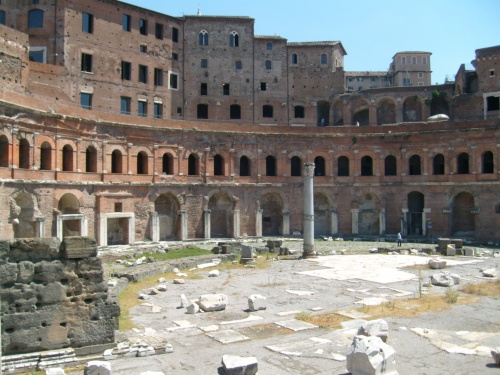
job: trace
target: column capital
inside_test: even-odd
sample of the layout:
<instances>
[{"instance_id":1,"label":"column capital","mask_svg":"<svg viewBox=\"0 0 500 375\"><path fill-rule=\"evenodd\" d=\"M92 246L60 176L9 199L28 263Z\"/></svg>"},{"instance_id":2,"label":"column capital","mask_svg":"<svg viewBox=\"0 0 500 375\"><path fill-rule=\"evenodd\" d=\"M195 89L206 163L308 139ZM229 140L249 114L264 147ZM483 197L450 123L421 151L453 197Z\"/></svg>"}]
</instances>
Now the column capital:
<instances>
[{"instance_id":1,"label":"column capital","mask_svg":"<svg viewBox=\"0 0 500 375\"><path fill-rule=\"evenodd\" d=\"M315 163L305 163L304 166L304 170L305 176L312 177L314 176Z\"/></svg>"}]
</instances>

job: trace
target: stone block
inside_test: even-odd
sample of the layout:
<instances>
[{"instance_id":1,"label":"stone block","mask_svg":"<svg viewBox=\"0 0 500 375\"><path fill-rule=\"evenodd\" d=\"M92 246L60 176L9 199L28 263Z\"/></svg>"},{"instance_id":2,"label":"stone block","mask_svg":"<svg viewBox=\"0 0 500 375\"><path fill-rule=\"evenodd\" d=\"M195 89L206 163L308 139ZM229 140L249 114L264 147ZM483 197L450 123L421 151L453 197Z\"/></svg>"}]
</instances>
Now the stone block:
<instances>
[{"instance_id":1,"label":"stone block","mask_svg":"<svg viewBox=\"0 0 500 375\"><path fill-rule=\"evenodd\" d=\"M447 238L439 238L438 240L437 238L437 243L438 251L444 254L448 245L451 244L451 239Z\"/></svg>"},{"instance_id":2,"label":"stone block","mask_svg":"<svg viewBox=\"0 0 500 375\"><path fill-rule=\"evenodd\" d=\"M267 308L266 301L266 297L263 296L258 294L253 294L248 297L248 302L249 310L252 311L264 310Z\"/></svg>"},{"instance_id":3,"label":"stone block","mask_svg":"<svg viewBox=\"0 0 500 375\"><path fill-rule=\"evenodd\" d=\"M111 363L106 361L91 361L86 364L84 371L84 375L111 375Z\"/></svg>"},{"instance_id":4,"label":"stone block","mask_svg":"<svg viewBox=\"0 0 500 375\"><path fill-rule=\"evenodd\" d=\"M253 375L257 373L258 369L258 363L256 357L242 357L231 355L223 355L222 361L223 369L223 373L227 375Z\"/></svg>"},{"instance_id":5,"label":"stone block","mask_svg":"<svg viewBox=\"0 0 500 375\"><path fill-rule=\"evenodd\" d=\"M446 266L446 260L436 259L431 259L430 261L429 259L428 265L430 269L444 269Z\"/></svg>"},{"instance_id":6,"label":"stone block","mask_svg":"<svg viewBox=\"0 0 500 375\"><path fill-rule=\"evenodd\" d=\"M456 249L461 249L463 246L463 240L461 239L451 239L451 244L453 244L454 245Z\"/></svg>"},{"instance_id":7,"label":"stone block","mask_svg":"<svg viewBox=\"0 0 500 375\"><path fill-rule=\"evenodd\" d=\"M241 248L241 257L244 258L252 258L255 256L254 251L254 247L252 246L246 245L242 245Z\"/></svg>"},{"instance_id":8,"label":"stone block","mask_svg":"<svg viewBox=\"0 0 500 375\"><path fill-rule=\"evenodd\" d=\"M208 277L218 277L220 275L220 271L218 270L213 270L208 273Z\"/></svg>"},{"instance_id":9,"label":"stone block","mask_svg":"<svg viewBox=\"0 0 500 375\"><path fill-rule=\"evenodd\" d=\"M18 276L18 265L14 263L3 263L5 264L0 264L0 281L2 285L11 284L13 284L17 282Z\"/></svg>"},{"instance_id":10,"label":"stone block","mask_svg":"<svg viewBox=\"0 0 500 375\"><path fill-rule=\"evenodd\" d=\"M500 366L500 347L497 347L493 350L491 350L491 354L497 366Z\"/></svg>"},{"instance_id":11,"label":"stone block","mask_svg":"<svg viewBox=\"0 0 500 375\"><path fill-rule=\"evenodd\" d=\"M10 246L9 241L5 240L0 240L0 259L7 260L8 260L8 258L10 250Z\"/></svg>"},{"instance_id":12,"label":"stone block","mask_svg":"<svg viewBox=\"0 0 500 375\"><path fill-rule=\"evenodd\" d=\"M446 273L440 272L442 273L433 274L430 279L432 285L439 286L449 287L454 285L455 283L454 279L448 274Z\"/></svg>"},{"instance_id":13,"label":"stone block","mask_svg":"<svg viewBox=\"0 0 500 375\"><path fill-rule=\"evenodd\" d=\"M464 247L463 250L463 255L466 256L475 256L475 249L473 248L468 247Z\"/></svg>"},{"instance_id":14,"label":"stone block","mask_svg":"<svg viewBox=\"0 0 500 375\"><path fill-rule=\"evenodd\" d=\"M201 309L206 312L223 310L226 308L228 301L227 295L223 294L207 294L200 296L198 303Z\"/></svg>"},{"instance_id":15,"label":"stone block","mask_svg":"<svg viewBox=\"0 0 500 375\"><path fill-rule=\"evenodd\" d=\"M385 343L378 337L355 336L346 356L346 366L348 371L353 375L396 375L399 373L396 370L395 352L393 348Z\"/></svg>"},{"instance_id":16,"label":"stone block","mask_svg":"<svg viewBox=\"0 0 500 375\"><path fill-rule=\"evenodd\" d=\"M200 311L200 307L197 301L191 301L188 305L186 309L188 309L185 311L189 314L195 314L199 312Z\"/></svg>"},{"instance_id":17,"label":"stone block","mask_svg":"<svg viewBox=\"0 0 500 375\"><path fill-rule=\"evenodd\" d=\"M92 257L97 257L97 243L95 239L91 237L73 236L71 237L65 237L61 245L61 257L68 259L78 259Z\"/></svg>"},{"instance_id":18,"label":"stone block","mask_svg":"<svg viewBox=\"0 0 500 375\"><path fill-rule=\"evenodd\" d=\"M45 370L45 375L65 375L65 373L64 369L60 368L48 368L46 369Z\"/></svg>"},{"instance_id":19,"label":"stone block","mask_svg":"<svg viewBox=\"0 0 500 375\"><path fill-rule=\"evenodd\" d=\"M52 260L59 259L60 247L61 242L57 237L53 237L51 238L28 238L18 239L10 241L9 261L15 262L24 261L26 260L35 262L45 260Z\"/></svg>"},{"instance_id":20,"label":"stone block","mask_svg":"<svg viewBox=\"0 0 500 375\"><path fill-rule=\"evenodd\" d=\"M451 244L448 244L446 248L446 256L455 256L456 254L456 250L455 245Z\"/></svg>"},{"instance_id":21,"label":"stone block","mask_svg":"<svg viewBox=\"0 0 500 375\"><path fill-rule=\"evenodd\" d=\"M382 319L376 319L378 320L368 321L362 324L358 331L358 335L370 336L377 337L381 338L384 343L387 342L388 334L389 329L386 321Z\"/></svg>"},{"instance_id":22,"label":"stone block","mask_svg":"<svg viewBox=\"0 0 500 375\"><path fill-rule=\"evenodd\" d=\"M497 274L496 270L495 268L491 268L489 269L485 269L481 271L483 276L486 277L495 278Z\"/></svg>"}]
</instances>

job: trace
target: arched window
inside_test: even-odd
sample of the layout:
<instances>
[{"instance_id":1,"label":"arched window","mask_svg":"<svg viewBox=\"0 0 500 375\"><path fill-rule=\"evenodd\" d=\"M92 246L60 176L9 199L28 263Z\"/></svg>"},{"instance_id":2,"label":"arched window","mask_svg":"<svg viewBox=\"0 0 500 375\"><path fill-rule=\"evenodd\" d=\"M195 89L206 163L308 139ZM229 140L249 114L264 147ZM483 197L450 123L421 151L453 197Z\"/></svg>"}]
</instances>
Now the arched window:
<instances>
[{"instance_id":1,"label":"arched window","mask_svg":"<svg viewBox=\"0 0 500 375\"><path fill-rule=\"evenodd\" d=\"M202 46L208 46L209 42L209 35L207 31L206 30L202 30L199 34L199 45Z\"/></svg>"},{"instance_id":2,"label":"arched window","mask_svg":"<svg viewBox=\"0 0 500 375\"><path fill-rule=\"evenodd\" d=\"M162 159L162 173L164 173L168 175L173 175L174 158L173 157L170 153L164 153Z\"/></svg>"},{"instance_id":3,"label":"arched window","mask_svg":"<svg viewBox=\"0 0 500 375\"><path fill-rule=\"evenodd\" d=\"M397 174L397 161L395 157L391 155L390 155L386 157L384 163L385 171L385 175L388 176L396 176Z\"/></svg>"},{"instance_id":4,"label":"arched window","mask_svg":"<svg viewBox=\"0 0 500 375\"><path fill-rule=\"evenodd\" d=\"M0 167L9 167L9 143L7 138L5 135L1 135L0 138Z\"/></svg>"},{"instance_id":5,"label":"arched window","mask_svg":"<svg viewBox=\"0 0 500 375\"><path fill-rule=\"evenodd\" d=\"M208 119L208 104L198 104L197 107L197 118L200 119Z\"/></svg>"},{"instance_id":6,"label":"arched window","mask_svg":"<svg viewBox=\"0 0 500 375\"><path fill-rule=\"evenodd\" d=\"M234 31L230 33L229 38L229 43L230 47L239 47L239 36L237 32Z\"/></svg>"},{"instance_id":7,"label":"arched window","mask_svg":"<svg viewBox=\"0 0 500 375\"><path fill-rule=\"evenodd\" d=\"M321 57L321 64L327 64L327 56L326 54L322 54Z\"/></svg>"},{"instance_id":8,"label":"arched window","mask_svg":"<svg viewBox=\"0 0 500 375\"><path fill-rule=\"evenodd\" d=\"M223 176L225 175L224 170L224 160L221 155L218 154L214 156L213 166L214 170L214 175L217 176Z\"/></svg>"},{"instance_id":9,"label":"arched window","mask_svg":"<svg viewBox=\"0 0 500 375\"><path fill-rule=\"evenodd\" d=\"M305 116L305 110L303 106L295 106L294 108L295 116L293 117L298 118L304 118Z\"/></svg>"},{"instance_id":10,"label":"arched window","mask_svg":"<svg viewBox=\"0 0 500 375\"><path fill-rule=\"evenodd\" d=\"M302 174L302 162L299 156L293 156L291 159L291 176L301 176Z\"/></svg>"},{"instance_id":11,"label":"arched window","mask_svg":"<svg viewBox=\"0 0 500 375\"><path fill-rule=\"evenodd\" d=\"M65 171L73 171L73 148L69 145L65 145L62 150L62 170Z\"/></svg>"},{"instance_id":12,"label":"arched window","mask_svg":"<svg viewBox=\"0 0 500 375\"><path fill-rule=\"evenodd\" d=\"M30 165L30 145L28 140L24 138L19 141L19 168L25 169L29 169Z\"/></svg>"},{"instance_id":13,"label":"arched window","mask_svg":"<svg viewBox=\"0 0 500 375\"><path fill-rule=\"evenodd\" d=\"M468 174L469 172L469 155L466 153L462 153L458 155L457 160L457 174Z\"/></svg>"},{"instance_id":14,"label":"arched window","mask_svg":"<svg viewBox=\"0 0 500 375\"><path fill-rule=\"evenodd\" d=\"M445 169L445 160L443 155L442 154L438 154L434 156L433 161L433 174L436 175L444 175Z\"/></svg>"},{"instance_id":15,"label":"arched window","mask_svg":"<svg viewBox=\"0 0 500 375\"><path fill-rule=\"evenodd\" d=\"M488 174L493 173L494 173L494 162L493 153L490 151L486 151L482 156L482 173Z\"/></svg>"},{"instance_id":16,"label":"arched window","mask_svg":"<svg viewBox=\"0 0 500 375\"><path fill-rule=\"evenodd\" d=\"M409 175L421 175L421 160L419 155L413 155L409 160Z\"/></svg>"},{"instance_id":17,"label":"arched window","mask_svg":"<svg viewBox=\"0 0 500 375\"><path fill-rule=\"evenodd\" d=\"M190 154L188 160L188 175L192 175L191 176L195 175L199 175L199 160L196 154Z\"/></svg>"},{"instance_id":18,"label":"arched window","mask_svg":"<svg viewBox=\"0 0 500 375\"><path fill-rule=\"evenodd\" d=\"M86 150L86 172L95 173L97 172L97 151L93 146L89 146Z\"/></svg>"},{"instance_id":19,"label":"arched window","mask_svg":"<svg viewBox=\"0 0 500 375\"><path fill-rule=\"evenodd\" d=\"M142 151L137 154L137 174L148 174L148 156L146 152Z\"/></svg>"},{"instance_id":20,"label":"arched window","mask_svg":"<svg viewBox=\"0 0 500 375\"><path fill-rule=\"evenodd\" d=\"M240 176L250 176L251 174L251 169L250 160L249 158L245 156L241 156L240 159Z\"/></svg>"},{"instance_id":21,"label":"arched window","mask_svg":"<svg viewBox=\"0 0 500 375\"><path fill-rule=\"evenodd\" d=\"M298 57L296 53L293 53L291 56L291 63L295 65L296 64L298 63Z\"/></svg>"},{"instance_id":22,"label":"arched window","mask_svg":"<svg viewBox=\"0 0 500 375\"><path fill-rule=\"evenodd\" d=\"M44 24L44 12L38 9L34 9L28 12L28 27L31 28L43 28Z\"/></svg>"},{"instance_id":23,"label":"arched window","mask_svg":"<svg viewBox=\"0 0 500 375\"><path fill-rule=\"evenodd\" d=\"M267 156L266 159L266 176L276 176L276 161L274 157L272 156Z\"/></svg>"},{"instance_id":24,"label":"arched window","mask_svg":"<svg viewBox=\"0 0 500 375\"><path fill-rule=\"evenodd\" d=\"M270 60L266 60L265 63L265 69L268 70L272 69L272 62Z\"/></svg>"},{"instance_id":25,"label":"arched window","mask_svg":"<svg viewBox=\"0 0 500 375\"><path fill-rule=\"evenodd\" d=\"M123 173L122 170L122 154L119 150L115 150L112 152L111 159L111 173Z\"/></svg>"},{"instance_id":26,"label":"arched window","mask_svg":"<svg viewBox=\"0 0 500 375\"><path fill-rule=\"evenodd\" d=\"M47 142L43 142L40 148L40 170L51 170L52 168L52 150L51 145Z\"/></svg>"},{"instance_id":27,"label":"arched window","mask_svg":"<svg viewBox=\"0 0 500 375\"><path fill-rule=\"evenodd\" d=\"M314 174L316 176L324 176L326 175L325 164L325 160L323 157L319 156L317 156L314 160L315 167Z\"/></svg>"},{"instance_id":28,"label":"arched window","mask_svg":"<svg viewBox=\"0 0 500 375\"><path fill-rule=\"evenodd\" d=\"M349 176L349 160L347 157L343 156L342 156L338 158L337 165L337 175L340 176Z\"/></svg>"},{"instance_id":29,"label":"arched window","mask_svg":"<svg viewBox=\"0 0 500 375\"><path fill-rule=\"evenodd\" d=\"M365 156L361 158L361 176L373 176L373 161L371 157L369 156Z\"/></svg>"},{"instance_id":30,"label":"arched window","mask_svg":"<svg viewBox=\"0 0 500 375\"><path fill-rule=\"evenodd\" d=\"M241 106L237 104L232 104L230 107L230 119L241 119Z\"/></svg>"},{"instance_id":31,"label":"arched window","mask_svg":"<svg viewBox=\"0 0 500 375\"><path fill-rule=\"evenodd\" d=\"M263 117L266 118L273 118L273 106L269 105L264 105L263 108Z\"/></svg>"}]
</instances>

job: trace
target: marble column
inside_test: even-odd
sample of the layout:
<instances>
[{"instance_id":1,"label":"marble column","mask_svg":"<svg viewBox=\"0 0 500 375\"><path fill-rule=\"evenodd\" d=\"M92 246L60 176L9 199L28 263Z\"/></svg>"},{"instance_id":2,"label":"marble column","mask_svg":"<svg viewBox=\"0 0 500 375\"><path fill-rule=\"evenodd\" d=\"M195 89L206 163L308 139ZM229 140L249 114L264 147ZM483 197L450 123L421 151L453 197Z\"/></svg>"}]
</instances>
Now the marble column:
<instances>
[{"instance_id":1,"label":"marble column","mask_svg":"<svg viewBox=\"0 0 500 375\"><path fill-rule=\"evenodd\" d=\"M289 236L290 234L290 213L288 210L284 210L282 213L282 235L285 236Z\"/></svg>"},{"instance_id":2,"label":"marble column","mask_svg":"<svg viewBox=\"0 0 500 375\"><path fill-rule=\"evenodd\" d=\"M158 212L150 212L151 220L151 225L150 229L151 233L151 240L154 242L159 242L160 238L160 229Z\"/></svg>"},{"instance_id":3,"label":"marble column","mask_svg":"<svg viewBox=\"0 0 500 375\"><path fill-rule=\"evenodd\" d=\"M330 234L332 235L336 235L338 232L338 217L337 210L335 209L331 209L331 225Z\"/></svg>"},{"instance_id":4,"label":"marble column","mask_svg":"<svg viewBox=\"0 0 500 375\"><path fill-rule=\"evenodd\" d=\"M424 208L422 216L422 235L427 236L428 234L428 228L427 215L431 213L431 208Z\"/></svg>"},{"instance_id":5,"label":"marble column","mask_svg":"<svg viewBox=\"0 0 500 375\"><path fill-rule=\"evenodd\" d=\"M359 209L351 209L351 213L352 229L352 234L358 234L359 230Z\"/></svg>"},{"instance_id":6,"label":"marble column","mask_svg":"<svg viewBox=\"0 0 500 375\"><path fill-rule=\"evenodd\" d=\"M407 208L403 208L402 210L401 221L401 231L402 235L407 235L407 225L408 214L409 210Z\"/></svg>"},{"instance_id":7,"label":"marble column","mask_svg":"<svg viewBox=\"0 0 500 375\"><path fill-rule=\"evenodd\" d=\"M240 236L240 211L239 209L235 209L233 215L233 238L239 238Z\"/></svg>"},{"instance_id":8,"label":"marble column","mask_svg":"<svg viewBox=\"0 0 500 375\"><path fill-rule=\"evenodd\" d=\"M385 235L386 229L386 213L385 208L382 208L379 213L379 235Z\"/></svg>"},{"instance_id":9,"label":"marble column","mask_svg":"<svg viewBox=\"0 0 500 375\"><path fill-rule=\"evenodd\" d=\"M256 211L255 226L255 233L256 237L262 237L262 220L263 210L259 208L258 207Z\"/></svg>"},{"instance_id":10,"label":"marble column","mask_svg":"<svg viewBox=\"0 0 500 375\"><path fill-rule=\"evenodd\" d=\"M304 179L303 202L303 237L304 241L303 248L303 258L308 258L316 256L314 242L314 201L313 180L315 165L314 163L304 163Z\"/></svg>"},{"instance_id":11,"label":"marble column","mask_svg":"<svg viewBox=\"0 0 500 375\"><path fill-rule=\"evenodd\" d=\"M187 210L179 210L178 213L179 214L181 223L180 224L181 229L180 232L180 241L186 241L188 237L188 229Z\"/></svg>"},{"instance_id":12,"label":"marble column","mask_svg":"<svg viewBox=\"0 0 500 375\"><path fill-rule=\"evenodd\" d=\"M210 239L211 237L211 210L205 210L203 211L204 215L204 238L206 239Z\"/></svg>"},{"instance_id":13,"label":"marble column","mask_svg":"<svg viewBox=\"0 0 500 375\"><path fill-rule=\"evenodd\" d=\"M36 236L40 238L44 238L45 236L45 217L37 217L36 220Z\"/></svg>"}]
</instances>

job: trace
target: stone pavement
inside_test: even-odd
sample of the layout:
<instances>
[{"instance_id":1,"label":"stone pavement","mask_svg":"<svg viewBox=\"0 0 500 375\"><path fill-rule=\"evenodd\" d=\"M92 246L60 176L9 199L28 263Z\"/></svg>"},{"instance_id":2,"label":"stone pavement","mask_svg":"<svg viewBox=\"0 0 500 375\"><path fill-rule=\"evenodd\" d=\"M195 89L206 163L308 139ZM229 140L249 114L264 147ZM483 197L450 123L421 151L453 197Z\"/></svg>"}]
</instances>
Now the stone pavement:
<instances>
[{"instance_id":1,"label":"stone pavement","mask_svg":"<svg viewBox=\"0 0 500 375\"><path fill-rule=\"evenodd\" d=\"M220 266L220 277L208 277L208 272L219 267L208 268L197 272L200 278L187 279L185 284L167 284L167 291L152 296L143 304L132 309L131 314L138 330L117 333L117 341L139 341L164 340L173 346L173 352L149 357L118 359L112 361L113 374L139 374L146 371L162 371L166 374L216 374L221 371L221 361L224 354L246 357L255 356L258 360L259 374L286 375L347 374L345 356L354 336L362 322L371 318L351 311L363 304L375 304L393 299L417 296L419 292L419 276L425 281L438 270L421 270L404 267L428 263L429 256L370 254L369 249L377 243L356 243L351 242L331 242L319 243L318 247L329 251L347 249L347 254L323 256L309 260L287 260L271 261L266 269L228 269ZM479 302L469 305L453 305L448 311L440 313L427 313L411 319L384 317L389 325L389 337L387 343L396 350L396 367L400 374L442 375L447 374L498 374L500 370L495 364L489 352L490 348L500 347L500 298L481 298ZM487 254L483 257L460 257L446 258L450 266L445 270L461 275L462 284L484 281L479 270L483 268L499 268L500 258ZM190 300L209 293L222 293L227 295L229 300L227 308L221 311L188 315L185 308L180 308L182 293ZM340 330L328 330L294 319L300 313L318 314L335 310L352 317ZM265 297L266 310L249 312L247 298L254 293ZM300 251L301 242L291 242L283 245ZM428 293L444 293L447 288L433 287ZM189 274L195 271L181 270Z\"/></svg>"}]
</instances>

